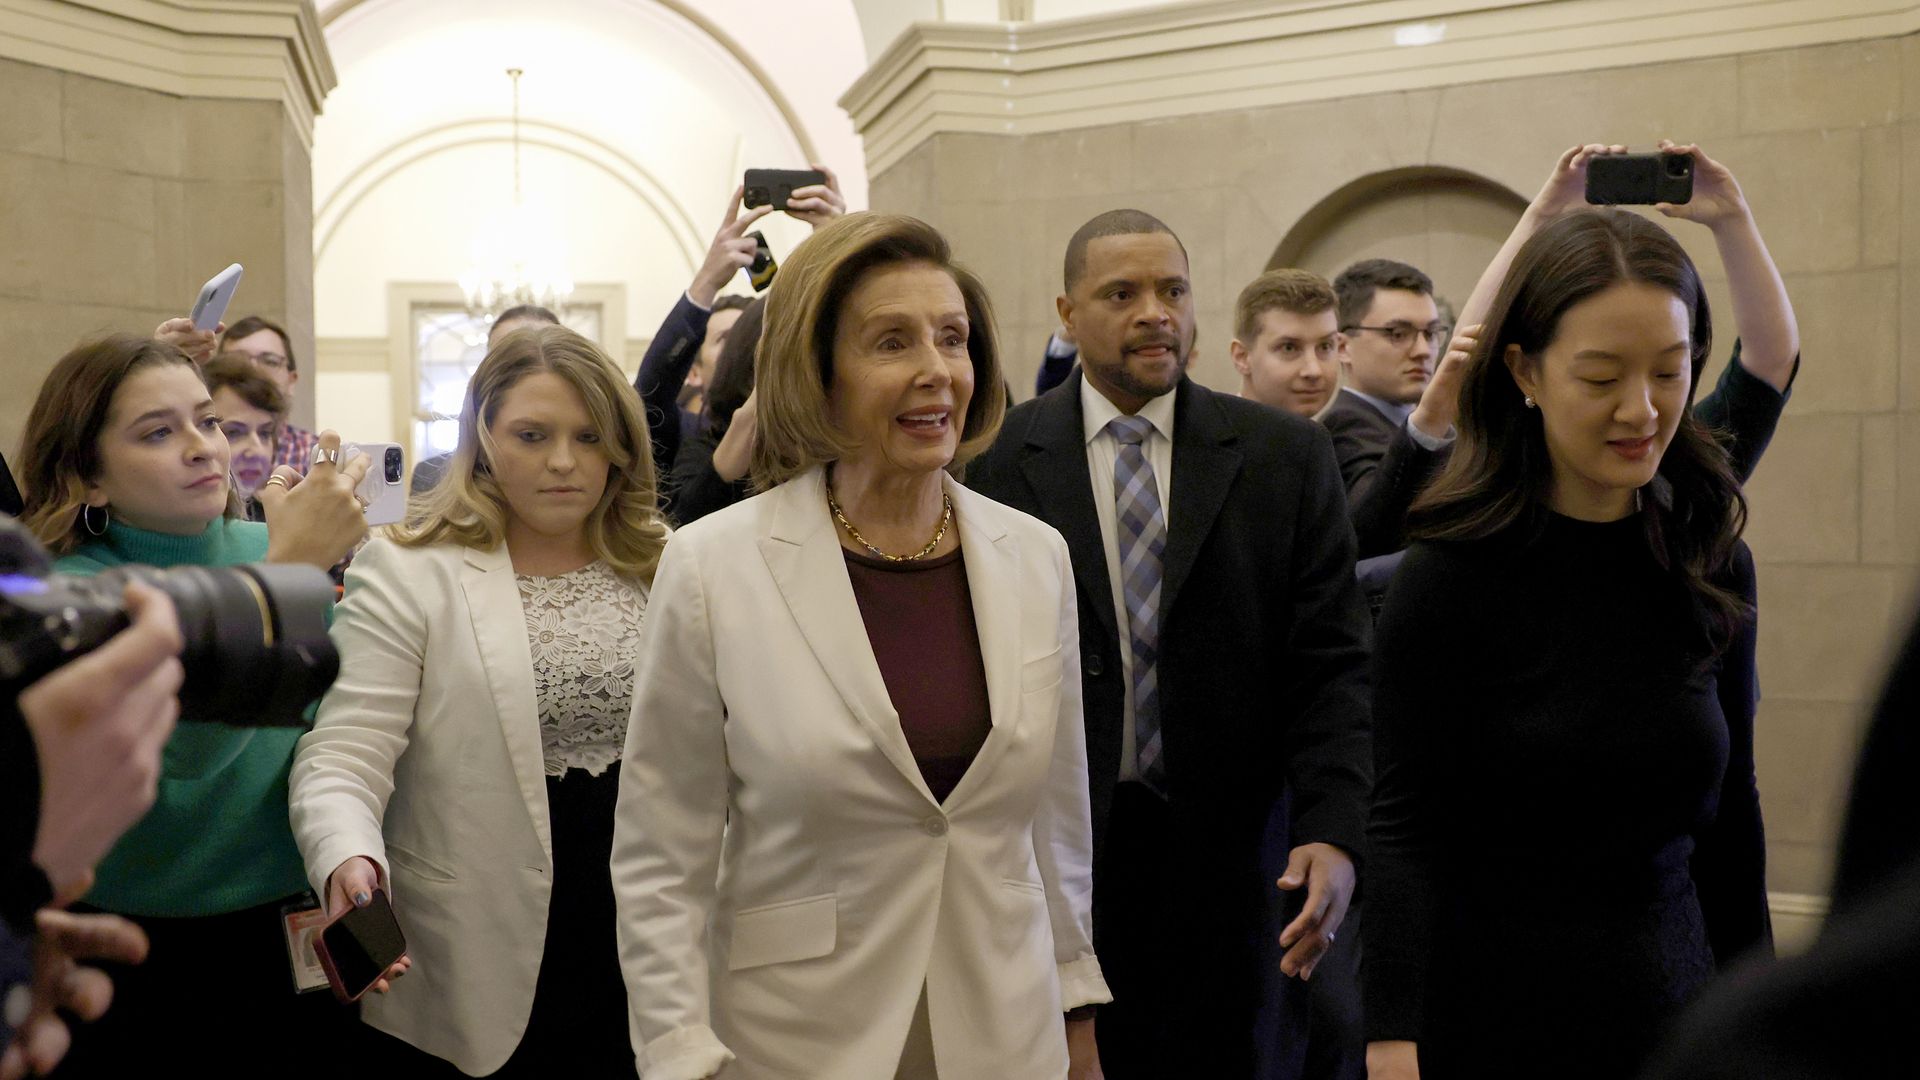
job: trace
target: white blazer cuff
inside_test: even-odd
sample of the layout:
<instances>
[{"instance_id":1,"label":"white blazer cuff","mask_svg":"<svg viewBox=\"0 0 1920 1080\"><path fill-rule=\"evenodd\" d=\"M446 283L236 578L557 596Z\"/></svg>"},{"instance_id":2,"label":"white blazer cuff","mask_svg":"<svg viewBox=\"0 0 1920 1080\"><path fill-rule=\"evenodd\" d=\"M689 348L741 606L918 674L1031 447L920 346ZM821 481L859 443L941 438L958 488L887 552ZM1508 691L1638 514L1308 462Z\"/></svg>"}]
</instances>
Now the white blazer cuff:
<instances>
[{"instance_id":1,"label":"white blazer cuff","mask_svg":"<svg viewBox=\"0 0 1920 1080\"><path fill-rule=\"evenodd\" d=\"M1089 955L1058 966L1058 974L1061 990L1061 1006L1063 1011L1089 1004L1106 1004L1114 999L1105 982L1097 957Z\"/></svg>"},{"instance_id":2,"label":"white blazer cuff","mask_svg":"<svg viewBox=\"0 0 1920 1080\"><path fill-rule=\"evenodd\" d=\"M734 1059L734 1055L719 1041L714 1031L706 1025L695 1025L676 1029L647 1043L641 1056L640 1070L647 1080L701 1080L714 1076L723 1067Z\"/></svg>"},{"instance_id":3,"label":"white blazer cuff","mask_svg":"<svg viewBox=\"0 0 1920 1080\"><path fill-rule=\"evenodd\" d=\"M326 904L327 879L341 864L356 856L366 856L375 863L382 886L390 889L390 880L383 843L378 836L371 840L349 833L339 833L320 843L307 867L309 881L322 905Z\"/></svg>"}]
</instances>

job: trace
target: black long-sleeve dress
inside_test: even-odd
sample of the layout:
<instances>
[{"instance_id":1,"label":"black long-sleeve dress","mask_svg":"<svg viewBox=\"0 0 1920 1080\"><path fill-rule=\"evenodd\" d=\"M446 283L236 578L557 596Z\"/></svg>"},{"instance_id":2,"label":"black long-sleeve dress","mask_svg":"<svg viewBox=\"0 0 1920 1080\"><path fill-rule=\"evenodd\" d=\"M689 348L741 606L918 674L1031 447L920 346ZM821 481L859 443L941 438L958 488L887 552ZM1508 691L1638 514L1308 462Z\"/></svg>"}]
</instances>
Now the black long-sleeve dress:
<instances>
[{"instance_id":1,"label":"black long-sleeve dress","mask_svg":"<svg viewBox=\"0 0 1920 1080\"><path fill-rule=\"evenodd\" d=\"M1369 1040L1416 1039L1424 1080L1458 1077L1627 1077L1646 1059L1672 1017L1727 959L1770 942L1764 883L1764 848L1751 751L1755 692L1751 621L1716 658L1684 585L1654 562L1639 515L1601 525L1551 515L1536 536L1507 535L1475 543L1415 543L1396 577L1375 632L1376 793L1369 828L1368 930L1363 966ZM1743 546L1726 583L1753 601L1752 561Z\"/></svg>"}]
</instances>

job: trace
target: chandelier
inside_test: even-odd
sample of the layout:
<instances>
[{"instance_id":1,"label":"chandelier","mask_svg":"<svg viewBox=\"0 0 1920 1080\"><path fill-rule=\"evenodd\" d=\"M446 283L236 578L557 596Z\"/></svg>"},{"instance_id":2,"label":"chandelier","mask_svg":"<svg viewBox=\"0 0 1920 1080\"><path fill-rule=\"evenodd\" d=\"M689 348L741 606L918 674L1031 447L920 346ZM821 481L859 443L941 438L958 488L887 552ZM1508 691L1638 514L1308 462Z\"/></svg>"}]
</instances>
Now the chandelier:
<instances>
[{"instance_id":1,"label":"chandelier","mask_svg":"<svg viewBox=\"0 0 1920 1080\"><path fill-rule=\"evenodd\" d=\"M526 205L522 192L519 81L524 70L512 67L506 71L513 84L513 201L508 210L477 232L472 242L470 267L459 279L469 313L490 322L512 306L530 304L557 310L565 305L575 286L565 269L565 255L556 224L541 208Z\"/></svg>"}]
</instances>

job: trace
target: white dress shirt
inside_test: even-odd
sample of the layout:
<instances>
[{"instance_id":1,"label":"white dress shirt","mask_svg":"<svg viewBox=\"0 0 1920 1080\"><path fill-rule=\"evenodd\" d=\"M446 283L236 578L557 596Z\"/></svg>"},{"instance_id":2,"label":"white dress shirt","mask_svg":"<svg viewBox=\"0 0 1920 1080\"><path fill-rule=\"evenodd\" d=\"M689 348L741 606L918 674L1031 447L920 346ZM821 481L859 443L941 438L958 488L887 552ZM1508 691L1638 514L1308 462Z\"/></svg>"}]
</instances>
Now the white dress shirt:
<instances>
[{"instance_id":1,"label":"white dress shirt","mask_svg":"<svg viewBox=\"0 0 1920 1080\"><path fill-rule=\"evenodd\" d=\"M1123 413L1082 376L1081 397L1090 481L1100 526L1116 620L1124 692L1122 752L1119 779L1139 779L1135 733L1131 637L1123 591L1114 486L1115 465L1120 444L1106 426ZM1152 472L1162 511L1170 529L1171 512L1170 491L1175 393L1170 392L1150 400L1136 414L1153 425L1142 447Z\"/></svg>"}]
</instances>

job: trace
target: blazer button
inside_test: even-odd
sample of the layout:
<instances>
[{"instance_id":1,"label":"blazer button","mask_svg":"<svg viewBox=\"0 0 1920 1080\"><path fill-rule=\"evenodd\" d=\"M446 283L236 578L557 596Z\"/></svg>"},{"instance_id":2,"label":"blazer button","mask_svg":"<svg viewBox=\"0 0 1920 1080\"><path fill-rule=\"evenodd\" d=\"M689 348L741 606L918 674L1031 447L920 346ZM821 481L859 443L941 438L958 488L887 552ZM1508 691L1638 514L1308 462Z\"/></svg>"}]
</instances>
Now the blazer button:
<instances>
[{"instance_id":1,"label":"blazer button","mask_svg":"<svg viewBox=\"0 0 1920 1080\"><path fill-rule=\"evenodd\" d=\"M1084 667L1087 674L1097 677L1102 675L1104 671L1104 665L1101 657L1097 652L1086 656Z\"/></svg>"},{"instance_id":2,"label":"blazer button","mask_svg":"<svg viewBox=\"0 0 1920 1080\"><path fill-rule=\"evenodd\" d=\"M942 816L934 816L926 819L923 823L923 830L931 837L942 837L948 832L948 821Z\"/></svg>"}]
</instances>

